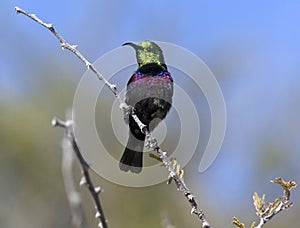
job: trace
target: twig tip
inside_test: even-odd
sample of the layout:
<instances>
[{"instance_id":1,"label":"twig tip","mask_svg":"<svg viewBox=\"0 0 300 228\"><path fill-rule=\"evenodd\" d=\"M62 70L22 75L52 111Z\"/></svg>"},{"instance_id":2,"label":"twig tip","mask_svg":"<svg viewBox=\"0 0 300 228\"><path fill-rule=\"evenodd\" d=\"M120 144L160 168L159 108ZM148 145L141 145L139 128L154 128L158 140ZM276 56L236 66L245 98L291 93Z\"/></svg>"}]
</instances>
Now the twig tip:
<instances>
[{"instance_id":1,"label":"twig tip","mask_svg":"<svg viewBox=\"0 0 300 228\"><path fill-rule=\"evenodd\" d=\"M20 13L20 8L16 6L15 5L14 10L16 13Z\"/></svg>"},{"instance_id":2,"label":"twig tip","mask_svg":"<svg viewBox=\"0 0 300 228\"><path fill-rule=\"evenodd\" d=\"M58 119L55 117L53 117L51 121L51 125L54 127L56 127L58 124Z\"/></svg>"}]
</instances>

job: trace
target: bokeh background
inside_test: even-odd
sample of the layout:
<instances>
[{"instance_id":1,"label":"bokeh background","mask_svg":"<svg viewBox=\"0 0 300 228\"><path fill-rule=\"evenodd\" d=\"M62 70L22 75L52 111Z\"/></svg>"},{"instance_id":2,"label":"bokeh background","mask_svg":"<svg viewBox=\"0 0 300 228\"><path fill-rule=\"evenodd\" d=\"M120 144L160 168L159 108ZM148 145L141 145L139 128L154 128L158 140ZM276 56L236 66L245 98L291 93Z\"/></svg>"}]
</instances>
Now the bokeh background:
<instances>
[{"instance_id":1,"label":"bokeh background","mask_svg":"<svg viewBox=\"0 0 300 228\"><path fill-rule=\"evenodd\" d=\"M256 217L252 202L253 192L267 193L267 201L281 195L281 188L268 182L278 176L299 182L300 140L300 76L300 3L295 1L181 1L102 1L12 1L1 1L0 12L0 109L0 227L70 227L70 212L62 181L60 142L64 131L50 127L50 122L53 116L64 118L65 111L72 103L77 85L86 68L77 58L67 51L62 51L56 39L44 28L21 15L16 15L13 9L16 5L55 25L56 29L71 43L79 45L79 49L91 62L127 41L158 40L178 44L197 54L205 62L215 75L224 93L228 113L227 131L221 152L211 167L204 174L197 171L206 138L199 142L199 151L185 169L185 178L211 223L215 227L232 227L232 217L236 216L249 225ZM104 189L101 198L110 227L166 227L162 224L167 220L176 227L199 227L199 221L189 213L189 205L173 185L161 184L146 188L126 188L111 183L94 174L92 179ZM299 227L300 195L297 189L292 193L293 208L275 217L266 227ZM83 204L90 227L96 227L93 204L85 188L79 188L83 196ZM203 132L209 132L209 124L203 123ZM203 107L205 113L203 119L209 121L207 108ZM80 175L77 167L74 171L79 183ZM204 101L194 104L201 110Z\"/></svg>"}]
</instances>

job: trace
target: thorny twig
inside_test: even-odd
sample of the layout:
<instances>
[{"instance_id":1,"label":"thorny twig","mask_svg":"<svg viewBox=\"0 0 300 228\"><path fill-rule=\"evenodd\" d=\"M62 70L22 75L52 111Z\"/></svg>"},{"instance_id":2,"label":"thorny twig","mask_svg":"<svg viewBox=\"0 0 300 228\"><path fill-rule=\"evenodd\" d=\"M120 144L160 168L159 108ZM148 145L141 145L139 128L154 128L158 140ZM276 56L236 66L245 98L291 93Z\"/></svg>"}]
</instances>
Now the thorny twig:
<instances>
[{"instance_id":1,"label":"thorny twig","mask_svg":"<svg viewBox=\"0 0 300 228\"><path fill-rule=\"evenodd\" d=\"M100 202L99 195L100 191L101 193L101 188L99 187L94 187L94 186L90 177L89 170L89 166L83 157L81 153L75 138L73 130L73 123L71 120L63 121L53 117L52 124L55 128L56 126L63 127L65 130L65 137L68 139L72 146L74 152L76 156L79 161L81 168L82 177L80 181L80 185L86 185L90 192L94 201L95 205L97 211L95 217L99 219L100 220L99 227L108 228L107 220L105 218L103 210Z\"/></svg>"},{"instance_id":2,"label":"thorny twig","mask_svg":"<svg viewBox=\"0 0 300 228\"><path fill-rule=\"evenodd\" d=\"M159 157L159 159L168 170L169 174L169 178L174 181L176 185L178 190L183 193L185 197L186 197L192 208L191 213L195 214L201 220L203 228L207 228L211 227L209 223L206 219L204 212L200 209L199 208L197 203L195 199L195 197L186 185L183 178L183 172L184 171L180 170L180 166L175 162L174 161L176 160L170 161L167 156L167 153L162 150L158 145L156 138L152 138L151 134L142 122L137 118L135 119L134 119L140 127L141 130L145 133L146 137L146 146L152 149L156 152Z\"/></svg>"},{"instance_id":3,"label":"thorny twig","mask_svg":"<svg viewBox=\"0 0 300 228\"><path fill-rule=\"evenodd\" d=\"M74 53L86 66L89 69L96 74L99 79L103 81L106 86L113 92L120 105L120 108L124 110L131 110L130 114L137 123L141 130L146 136L146 144L157 153L164 166L168 169L170 177L173 179L179 191L181 191L187 199L190 204L192 208L191 213L195 214L201 220L203 228L207 228L211 227L207 220L203 211L199 208L194 196L191 192L186 185L182 176L176 169L176 165L174 168L174 163L168 159L166 152L162 151L158 145L157 140L151 136L151 133L147 130L145 126L139 119L134 112L133 107L129 106L125 103L121 101L119 93L117 89L116 85L110 84L100 72L79 52L76 45L71 45L68 43L57 33L52 24L48 24L44 22L33 14L28 13L18 7L15 7L15 12L20 13L28 17L50 30L51 33L58 39L61 44L61 47L70 51ZM78 148L77 144L75 143L75 151L77 156L83 165L83 172L88 174L88 166L82 157ZM98 194L91 191L93 197L98 196ZM73 137L72 141L75 142L74 136ZM90 185L88 185L88 186L90 190ZM93 186L91 190L94 190Z\"/></svg>"},{"instance_id":4,"label":"thorny twig","mask_svg":"<svg viewBox=\"0 0 300 228\"><path fill-rule=\"evenodd\" d=\"M281 178L279 177L274 180L270 181L273 183L280 184L283 189L283 196L279 199L277 198L272 202L265 203L265 195L261 196L260 198L256 192L255 192L253 196L254 205L255 207L257 216L261 219L258 225L255 224L255 222L252 223L251 228L262 228L264 224L271 220L272 218L280 212L284 210L288 210L291 206L292 208L293 203L289 201L290 199L290 192L293 188L297 187L297 185L295 181L290 181L286 182ZM245 225L242 223L236 218L235 217L233 222L237 227L241 228L245 228Z\"/></svg>"},{"instance_id":5,"label":"thorny twig","mask_svg":"<svg viewBox=\"0 0 300 228\"><path fill-rule=\"evenodd\" d=\"M117 98L119 98L119 94L117 90L116 85L109 83L105 78L83 55L79 52L77 48L79 46L75 45L70 45L65 39L64 40L60 34L58 34L54 28L53 24L49 24L44 22L40 19L34 14L31 14L22 9L18 7L15 7L14 9L16 13L20 13L28 17L41 25L49 30L59 41L62 49L66 49L70 51L76 55L85 65L90 70L95 73L99 80L102 80L107 87L112 91Z\"/></svg>"},{"instance_id":6,"label":"thorny twig","mask_svg":"<svg viewBox=\"0 0 300 228\"><path fill-rule=\"evenodd\" d=\"M81 228L87 227L86 221L82 206L82 200L80 194L76 189L73 173L73 167L75 155L70 140L66 137L66 133L62 141L62 169L63 181L65 186L65 190L67 195L70 207L71 212L72 220L71 220L73 227L83 227ZM67 112L66 118L70 118L68 116Z\"/></svg>"}]
</instances>

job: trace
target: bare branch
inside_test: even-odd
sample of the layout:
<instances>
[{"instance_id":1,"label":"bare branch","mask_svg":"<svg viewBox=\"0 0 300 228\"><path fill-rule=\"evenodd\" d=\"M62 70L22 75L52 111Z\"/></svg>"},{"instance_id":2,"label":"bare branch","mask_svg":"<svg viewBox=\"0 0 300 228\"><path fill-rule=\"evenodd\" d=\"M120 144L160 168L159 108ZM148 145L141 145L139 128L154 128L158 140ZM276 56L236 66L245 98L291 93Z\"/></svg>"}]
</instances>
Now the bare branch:
<instances>
[{"instance_id":1,"label":"bare branch","mask_svg":"<svg viewBox=\"0 0 300 228\"><path fill-rule=\"evenodd\" d=\"M64 184L70 207L71 212L72 220L71 220L73 227L87 227L87 226L84 213L82 206L82 200L80 194L76 189L75 184L73 173L74 155L73 149L68 138L64 137L61 144L62 148L62 162L61 166L63 179ZM68 110L66 113L66 119L70 117L72 115L71 114ZM63 122L61 122L57 121L56 125L62 126Z\"/></svg>"},{"instance_id":2,"label":"bare branch","mask_svg":"<svg viewBox=\"0 0 300 228\"><path fill-rule=\"evenodd\" d=\"M260 220L259 224L256 227L255 222L252 223L251 228L261 228L276 215L280 212L284 210L287 210L292 207L293 203L289 201L290 199L290 192L292 189L297 187L297 185L295 181L289 181L287 182L283 180L283 179L279 177L274 180L270 181L273 183L280 184L283 189L283 196L279 199L277 198L272 202L265 203L265 194L261 197L260 198L256 192L255 192L253 196L254 205L256 210L256 213ZM235 217L233 222L236 226L241 228L245 228L245 225L242 223L236 218Z\"/></svg>"},{"instance_id":3,"label":"bare branch","mask_svg":"<svg viewBox=\"0 0 300 228\"><path fill-rule=\"evenodd\" d=\"M152 137L150 132L145 126L138 118L138 117L132 115L135 121L136 121L142 132L144 132L146 136L146 146L155 151L159 157L164 166L166 167L169 173L169 178L173 180L174 180L178 190L183 193L186 198L190 204L192 208L191 213L195 214L201 220L203 228L209 228L211 227L208 221L207 220L203 210L199 209L198 205L195 199L195 197L186 185L183 178L183 171L179 168L181 167L177 164L176 160L170 161L167 156L167 153L165 152L159 147L156 139Z\"/></svg>"},{"instance_id":4,"label":"bare branch","mask_svg":"<svg viewBox=\"0 0 300 228\"><path fill-rule=\"evenodd\" d=\"M65 189L68 199L70 206L72 219L72 223L73 227L86 227L86 223L84 213L82 207L82 200L80 194L76 189L74 182L73 169L74 153L72 149L72 147L69 141L66 137L64 137L62 143L62 172Z\"/></svg>"},{"instance_id":5,"label":"bare branch","mask_svg":"<svg viewBox=\"0 0 300 228\"><path fill-rule=\"evenodd\" d=\"M99 187L94 187L94 186L90 177L89 170L89 166L85 160L84 159L81 153L75 138L73 130L73 122L69 120L65 121L60 120L56 118L52 119L52 124L55 128L57 126L65 128L65 137L69 142L70 143L75 154L80 164L82 176L80 183L80 185L84 185L89 189L90 193L91 194L95 204L96 210L97 211L95 217L99 219L99 227L108 228L107 220L106 219L100 202L99 195L100 191L101 193L101 188Z\"/></svg>"},{"instance_id":6,"label":"bare branch","mask_svg":"<svg viewBox=\"0 0 300 228\"><path fill-rule=\"evenodd\" d=\"M194 196L188 188L185 183L183 177L183 170L176 170L178 166L174 167L174 163L167 158L167 153L160 149L156 139L152 137L150 133L145 126L134 112L134 108L121 101L119 93L117 89L116 85L110 84L100 72L78 51L76 46L68 44L61 36L57 33L52 24L45 23L34 15L30 14L16 6L15 8L16 13L20 13L28 17L50 30L53 35L59 40L63 49L66 49L74 53L86 66L89 69L96 74L98 78L104 82L104 83L114 94L119 103L121 109L128 111L140 128L142 132L146 134L146 145L155 151L161 160L163 164L167 169L169 173L170 178L174 180L178 190L182 192L187 199L190 204L192 208L191 213L195 214L199 218L202 223L202 228L207 228L211 227L207 220L203 211L199 208ZM75 141L72 131L66 129L71 129L64 121L55 120L56 125L63 127L65 127L74 148L74 150L81 164L84 176L83 175L82 183L92 182L84 179L87 179L84 173L88 173L88 166L82 156ZM93 187L90 187L90 184L87 184L88 188L91 189L92 196L96 195Z\"/></svg>"},{"instance_id":7,"label":"bare branch","mask_svg":"<svg viewBox=\"0 0 300 228\"><path fill-rule=\"evenodd\" d=\"M280 199L276 198L273 202L266 203L264 202L265 196L264 194L261 199L256 192L255 194L254 192L253 201L254 199L254 205L256 209L256 213L260 218L260 223L254 228L259 228L263 227L263 225L269 221L276 215L280 212L284 210L288 210L291 206L292 207L293 203L289 201L290 197L290 191L297 186L296 182L294 181L290 181L286 182L286 181L279 177L271 181L273 183L280 184L280 185L283 189L283 195Z\"/></svg>"},{"instance_id":8,"label":"bare branch","mask_svg":"<svg viewBox=\"0 0 300 228\"><path fill-rule=\"evenodd\" d=\"M117 89L116 85L109 83L103 75L79 52L77 48L79 46L75 45L71 45L59 34L58 34L54 28L53 24L49 24L44 22L40 19L34 14L31 14L18 7L15 7L14 9L16 13L20 13L28 17L46 28L58 39L61 45L62 49L66 49L70 51L76 55L85 65L88 69L89 69L94 73L95 73L99 80L103 81L106 86L113 92L117 99L119 99L119 93Z\"/></svg>"}]
</instances>

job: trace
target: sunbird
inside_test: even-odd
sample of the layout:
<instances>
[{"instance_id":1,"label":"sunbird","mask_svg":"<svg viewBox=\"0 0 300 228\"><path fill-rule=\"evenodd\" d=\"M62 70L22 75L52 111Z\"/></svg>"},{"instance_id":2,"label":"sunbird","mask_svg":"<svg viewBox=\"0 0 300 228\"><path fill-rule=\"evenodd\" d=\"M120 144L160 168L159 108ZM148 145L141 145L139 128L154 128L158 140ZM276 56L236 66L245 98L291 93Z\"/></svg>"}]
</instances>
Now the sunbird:
<instances>
[{"instance_id":1,"label":"sunbird","mask_svg":"<svg viewBox=\"0 0 300 228\"><path fill-rule=\"evenodd\" d=\"M123 46L130 46L135 50L138 67L129 80L127 84L125 99L125 102L133 107L135 113L142 123L146 125L147 130L151 131L165 118L171 107L173 92L173 79L165 64L163 52L157 44L151 41L143 41L137 44L130 42L124 43ZM128 121L129 129L129 135L128 142L119 164L120 169L126 172L129 170L134 173L141 173L143 162L143 152L145 140L145 135L131 116L129 115Z\"/></svg>"}]
</instances>

